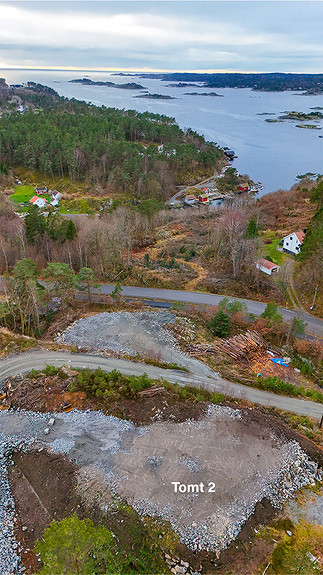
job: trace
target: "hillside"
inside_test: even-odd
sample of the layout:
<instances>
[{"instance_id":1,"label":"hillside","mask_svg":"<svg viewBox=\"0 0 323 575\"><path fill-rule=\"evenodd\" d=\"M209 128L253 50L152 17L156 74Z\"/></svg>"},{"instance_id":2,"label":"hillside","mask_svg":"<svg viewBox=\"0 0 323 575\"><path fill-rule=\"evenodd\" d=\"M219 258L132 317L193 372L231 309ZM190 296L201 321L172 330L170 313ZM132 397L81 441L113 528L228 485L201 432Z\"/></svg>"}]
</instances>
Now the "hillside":
<instances>
[{"instance_id":1,"label":"hillside","mask_svg":"<svg viewBox=\"0 0 323 575\"><path fill-rule=\"evenodd\" d=\"M142 78L158 78L165 81L184 82L203 82L205 87L220 88L250 88L257 91L284 91L288 90L299 91L305 91L311 94L317 94L322 93L323 87L323 74L305 74L283 73L217 73L213 74L205 73L198 73L182 72L184 73L141 74L137 75Z\"/></svg>"},{"instance_id":2,"label":"hillside","mask_svg":"<svg viewBox=\"0 0 323 575\"><path fill-rule=\"evenodd\" d=\"M130 196L168 198L176 184L193 182L212 174L224 164L224 152L213 143L206 143L203 137L190 130L183 132L173 119L163 115L101 107L60 97L51 89L30 83L26 87L12 88L1 83L0 103L3 115L0 119L0 162L8 167L20 167L39 171L49 176L68 177L71 182L84 181L106 187L111 191L126 193Z\"/></svg>"}]
</instances>

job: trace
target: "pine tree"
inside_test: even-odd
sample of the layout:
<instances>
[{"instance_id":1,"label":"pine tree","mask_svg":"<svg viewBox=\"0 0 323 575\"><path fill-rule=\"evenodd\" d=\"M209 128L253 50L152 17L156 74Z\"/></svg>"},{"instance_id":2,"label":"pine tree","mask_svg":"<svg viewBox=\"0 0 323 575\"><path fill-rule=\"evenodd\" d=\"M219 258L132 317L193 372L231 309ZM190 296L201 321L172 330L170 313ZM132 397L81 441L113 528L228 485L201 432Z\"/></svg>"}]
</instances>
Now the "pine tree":
<instances>
[{"instance_id":1,"label":"pine tree","mask_svg":"<svg viewBox=\"0 0 323 575\"><path fill-rule=\"evenodd\" d=\"M73 221L72 220L68 220L68 222L66 230L66 239L72 241L70 240L74 240L77 236L77 229Z\"/></svg>"},{"instance_id":2,"label":"pine tree","mask_svg":"<svg viewBox=\"0 0 323 575\"><path fill-rule=\"evenodd\" d=\"M214 334L218 337L229 337L231 329L229 316L221 310L219 310L209 323L209 327Z\"/></svg>"}]
</instances>

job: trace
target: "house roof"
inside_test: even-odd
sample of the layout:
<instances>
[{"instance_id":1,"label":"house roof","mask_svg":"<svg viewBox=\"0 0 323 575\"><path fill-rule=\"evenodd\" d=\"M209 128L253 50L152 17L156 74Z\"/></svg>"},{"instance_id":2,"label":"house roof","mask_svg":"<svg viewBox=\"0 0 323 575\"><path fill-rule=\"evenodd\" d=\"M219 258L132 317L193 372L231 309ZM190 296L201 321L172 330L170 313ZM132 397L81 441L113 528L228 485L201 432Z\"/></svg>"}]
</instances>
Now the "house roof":
<instances>
[{"instance_id":1,"label":"house roof","mask_svg":"<svg viewBox=\"0 0 323 575\"><path fill-rule=\"evenodd\" d=\"M38 200L44 201L44 199L42 198L37 197L39 196L34 196L30 199L30 203L34 203Z\"/></svg>"},{"instance_id":2,"label":"house roof","mask_svg":"<svg viewBox=\"0 0 323 575\"><path fill-rule=\"evenodd\" d=\"M256 264L260 265L265 268L269 270L280 267L278 265L273 263L268 260L264 259L260 259L256 261Z\"/></svg>"},{"instance_id":3,"label":"house roof","mask_svg":"<svg viewBox=\"0 0 323 575\"><path fill-rule=\"evenodd\" d=\"M203 193L199 195L199 197L204 198L208 198L208 195L204 193Z\"/></svg>"},{"instance_id":4,"label":"house roof","mask_svg":"<svg viewBox=\"0 0 323 575\"><path fill-rule=\"evenodd\" d=\"M195 198L196 200L195 195L191 194L184 197L188 200L192 200L194 199L195 201Z\"/></svg>"},{"instance_id":5,"label":"house roof","mask_svg":"<svg viewBox=\"0 0 323 575\"><path fill-rule=\"evenodd\" d=\"M283 239L288 239L291 235L295 234L301 244L303 243L305 236L305 232L301 230L298 230L300 231L292 232L284 237Z\"/></svg>"},{"instance_id":6,"label":"house roof","mask_svg":"<svg viewBox=\"0 0 323 575\"><path fill-rule=\"evenodd\" d=\"M296 235L301 244L303 243L305 237L305 233L301 230L294 233L296 234Z\"/></svg>"}]
</instances>

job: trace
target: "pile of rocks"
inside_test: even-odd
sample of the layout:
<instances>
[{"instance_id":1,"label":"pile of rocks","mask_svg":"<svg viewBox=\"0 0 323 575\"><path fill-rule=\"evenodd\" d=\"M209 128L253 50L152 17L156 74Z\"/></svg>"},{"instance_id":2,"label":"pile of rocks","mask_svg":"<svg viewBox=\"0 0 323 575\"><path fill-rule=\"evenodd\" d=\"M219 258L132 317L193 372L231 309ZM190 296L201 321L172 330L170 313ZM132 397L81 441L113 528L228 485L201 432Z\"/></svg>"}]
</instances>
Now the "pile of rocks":
<instances>
[{"instance_id":1,"label":"pile of rocks","mask_svg":"<svg viewBox=\"0 0 323 575\"><path fill-rule=\"evenodd\" d=\"M0 428L0 561L1 575L12 575L13 573L20 574L25 570L18 555L20 548L18 543L15 538L14 530L15 524L14 520L15 510L14 500L10 490L8 479L8 466L12 464L12 454L14 450L20 450L28 448L29 445L33 444L43 427L47 417L42 414L32 414L29 416L28 412L21 412L28 420L28 426L24 429L23 433L19 430L19 426L14 426L11 435L3 435ZM7 414L2 414L3 418Z\"/></svg>"},{"instance_id":2,"label":"pile of rocks","mask_svg":"<svg viewBox=\"0 0 323 575\"><path fill-rule=\"evenodd\" d=\"M197 571L191 567L189 563L182 560L177 557L172 557L165 553L165 561L169 567L172 574L175 575L200 575L202 572L202 564Z\"/></svg>"},{"instance_id":3,"label":"pile of rocks","mask_svg":"<svg viewBox=\"0 0 323 575\"><path fill-rule=\"evenodd\" d=\"M167 346L177 347L177 343L175 338L168 331L164 329L164 325L173 323L175 320L173 313L167 311L149 312L114 312L110 313L106 312L86 317L75 322L56 338L56 341L73 345L82 346L86 345L94 349L101 349L108 348L118 353L126 353L130 355L134 355L139 352L143 355L147 355L147 346L149 346L149 339L153 342L158 342L158 347ZM138 349L140 338L142 341L142 349ZM132 336L136 332L138 336L136 341Z\"/></svg>"}]
</instances>

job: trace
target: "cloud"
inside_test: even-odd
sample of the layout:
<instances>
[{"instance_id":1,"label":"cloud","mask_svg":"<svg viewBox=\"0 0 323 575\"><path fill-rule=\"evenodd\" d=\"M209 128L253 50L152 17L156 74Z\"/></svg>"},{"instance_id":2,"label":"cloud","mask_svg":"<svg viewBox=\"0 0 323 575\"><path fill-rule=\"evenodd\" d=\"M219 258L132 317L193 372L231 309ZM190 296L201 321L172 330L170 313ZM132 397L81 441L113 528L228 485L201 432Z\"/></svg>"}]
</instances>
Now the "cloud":
<instances>
[{"instance_id":1,"label":"cloud","mask_svg":"<svg viewBox=\"0 0 323 575\"><path fill-rule=\"evenodd\" d=\"M269 8L266 2L168 2L164 3L144 2L94 2L60 3L28 2L24 3L0 3L0 36L2 45L6 43L6 49L0 49L0 65L33 65L82 66L93 67L105 65L111 68L128 65L141 67L147 65L167 68L171 62L173 68L182 69L200 68L221 65L234 68L240 65L249 64L249 69L261 69L263 62L277 70L277 63L298 57L301 65L302 60L308 64L312 56L315 64L319 55L323 55L323 47L317 37L312 38L310 28L305 35L303 26L297 26L297 10L294 6L303 2L290 2L293 33L287 22L276 18L280 7ZM287 10L283 1L281 11Z\"/></svg>"}]
</instances>

